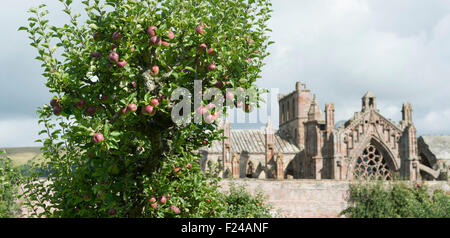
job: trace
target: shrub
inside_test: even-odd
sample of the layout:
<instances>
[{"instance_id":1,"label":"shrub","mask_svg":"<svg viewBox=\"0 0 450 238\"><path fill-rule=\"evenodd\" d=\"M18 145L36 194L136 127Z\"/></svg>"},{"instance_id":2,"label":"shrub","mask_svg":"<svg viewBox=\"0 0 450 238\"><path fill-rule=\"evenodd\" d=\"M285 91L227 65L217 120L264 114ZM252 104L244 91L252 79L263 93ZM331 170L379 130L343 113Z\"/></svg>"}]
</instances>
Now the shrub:
<instances>
[{"instance_id":1,"label":"shrub","mask_svg":"<svg viewBox=\"0 0 450 238\"><path fill-rule=\"evenodd\" d=\"M197 115L189 102L186 109L178 107L181 102L192 100L191 95L183 95L182 99L174 96L179 89L193 92L196 80L202 80L201 91L214 87L217 93L213 100L201 96L197 106L204 106L223 97L228 89L241 88L254 96L244 98L245 112L259 105L261 92L254 83L260 76L269 41L267 23L271 12L269 0L233 0L229 1L213 0L92 0L80 1L84 6L85 24L79 21L80 14L72 13L71 0L59 0L70 21L62 26L51 26L46 18L48 12L45 5L30 9L29 25L18 29L28 32L32 46L38 50L37 60L41 60L47 87L54 96L49 103L38 110L40 123L46 128L39 133L48 136L42 140L44 160L41 168L50 168L47 183L32 181L26 187L26 196L31 199L27 204L33 208L42 207L46 211L40 215L54 217L220 217L226 209L217 188L217 180L202 173L198 164L199 155L194 152L203 146L203 141L212 142L221 138L221 132L218 128L219 107L207 109L204 119L200 114L200 123L182 123ZM188 115L181 120L172 120L175 113ZM233 108L235 103L222 108Z\"/></svg>"},{"instance_id":2,"label":"shrub","mask_svg":"<svg viewBox=\"0 0 450 238\"><path fill-rule=\"evenodd\" d=\"M231 182L230 187L228 194L225 195L224 199L227 206L226 216L233 218L271 218L270 210L271 212L271 206L267 204L264 194L261 192L257 192L254 196L248 193L244 185L237 186Z\"/></svg>"},{"instance_id":3,"label":"shrub","mask_svg":"<svg viewBox=\"0 0 450 238\"><path fill-rule=\"evenodd\" d=\"M413 186L403 183L384 184L380 182L378 183L362 183L350 185L350 195L348 200L351 205L340 213L349 217L360 218L415 218L450 217L450 196L441 190L434 190L431 194L426 186L417 184Z\"/></svg>"},{"instance_id":4,"label":"shrub","mask_svg":"<svg viewBox=\"0 0 450 238\"><path fill-rule=\"evenodd\" d=\"M16 217L19 213L19 207L17 203L18 195L18 191L20 184L20 174L18 170L13 167L11 159L5 156L4 157L4 152L0 151L0 218L12 217Z\"/></svg>"}]
</instances>

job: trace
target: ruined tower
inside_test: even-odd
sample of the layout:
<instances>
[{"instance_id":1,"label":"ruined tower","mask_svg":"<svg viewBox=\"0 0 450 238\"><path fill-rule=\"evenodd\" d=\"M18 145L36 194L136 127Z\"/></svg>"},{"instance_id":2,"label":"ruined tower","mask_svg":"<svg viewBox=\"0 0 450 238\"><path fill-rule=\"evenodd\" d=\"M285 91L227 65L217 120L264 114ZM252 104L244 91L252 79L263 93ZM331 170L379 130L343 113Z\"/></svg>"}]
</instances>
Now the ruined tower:
<instances>
[{"instance_id":1,"label":"ruined tower","mask_svg":"<svg viewBox=\"0 0 450 238\"><path fill-rule=\"evenodd\" d=\"M281 136L289 140L294 142L298 146L303 148L305 141L304 121L305 123L308 119L308 114L312 100L313 96L310 90L306 88L306 85L300 82L296 82L296 90L286 95L278 94L279 108L279 127Z\"/></svg>"}]
</instances>

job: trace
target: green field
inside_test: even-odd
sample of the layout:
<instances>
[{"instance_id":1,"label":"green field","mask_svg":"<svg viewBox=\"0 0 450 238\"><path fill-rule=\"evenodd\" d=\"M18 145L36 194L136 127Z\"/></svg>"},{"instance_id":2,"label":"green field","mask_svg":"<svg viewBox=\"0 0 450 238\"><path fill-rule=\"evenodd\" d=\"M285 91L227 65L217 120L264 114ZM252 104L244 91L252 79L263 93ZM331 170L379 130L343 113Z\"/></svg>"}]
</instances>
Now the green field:
<instances>
[{"instance_id":1,"label":"green field","mask_svg":"<svg viewBox=\"0 0 450 238\"><path fill-rule=\"evenodd\" d=\"M18 147L16 148L4 148L0 149L1 150L2 150L6 151L8 157L10 157L13 162L14 166L19 166L27 163L27 162L36 158L39 158L42 154L39 147Z\"/></svg>"}]
</instances>

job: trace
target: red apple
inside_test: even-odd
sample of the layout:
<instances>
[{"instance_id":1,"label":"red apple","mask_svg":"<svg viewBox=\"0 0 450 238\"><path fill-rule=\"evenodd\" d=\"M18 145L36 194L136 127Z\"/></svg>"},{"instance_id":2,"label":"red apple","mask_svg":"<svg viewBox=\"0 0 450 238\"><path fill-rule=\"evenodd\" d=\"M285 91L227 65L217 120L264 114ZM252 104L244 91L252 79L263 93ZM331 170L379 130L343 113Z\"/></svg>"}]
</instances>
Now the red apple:
<instances>
[{"instance_id":1,"label":"red apple","mask_svg":"<svg viewBox=\"0 0 450 238\"><path fill-rule=\"evenodd\" d=\"M127 110L133 112L135 112L137 109L137 105L133 103L131 103L127 106Z\"/></svg>"},{"instance_id":2,"label":"red apple","mask_svg":"<svg viewBox=\"0 0 450 238\"><path fill-rule=\"evenodd\" d=\"M181 212L179 208L173 205L169 208L175 213L178 214Z\"/></svg>"},{"instance_id":3,"label":"red apple","mask_svg":"<svg viewBox=\"0 0 450 238\"><path fill-rule=\"evenodd\" d=\"M167 200L165 196L163 195L160 199L160 203L165 204Z\"/></svg>"},{"instance_id":4,"label":"red apple","mask_svg":"<svg viewBox=\"0 0 450 238\"><path fill-rule=\"evenodd\" d=\"M202 115L206 113L207 111L207 110L204 106L200 106L197 110L198 113Z\"/></svg>"},{"instance_id":5,"label":"red apple","mask_svg":"<svg viewBox=\"0 0 450 238\"><path fill-rule=\"evenodd\" d=\"M226 91L226 99L230 100L234 99L234 94L232 92L228 91L227 93Z\"/></svg>"},{"instance_id":6,"label":"red apple","mask_svg":"<svg viewBox=\"0 0 450 238\"><path fill-rule=\"evenodd\" d=\"M199 45L198 50L201 51L206 50L207 46L205 43L203 43Z\"/></svg>"},{"instance_id":7,"label":"red apple","mask_svg":"<svg viewBox=\"0 0 450 238\"><path fill-rule=\"evenodd\" d=\"M152 203L151 205L155 210L158 206L158 204L156 203Z\"/></svg>"},{"instance_id":8,"label":"red apple","mask_svg":"<svg viewBox=\"0 0 450 238\"><path fill-rule=\"evenodd\" d=\"M169 39L173 39L174 37L174 33L172 31L168 31L168 35Z\"/></svg>"},{"instance_id":9,"label":"red apple","mask_svg":"<svg viewBox=\"0 0 450 238\"><path fill-rule=\"evenodd\" d=\"M156 199L153 197L149 199L149 202L152 203L156 202Z\"/></svg>"},{"instance_id":10,"label":"red apple","mask_svg":"<svg viewBox=\"0 0 450 238\"><path fill-rule=\"evenodd\" d=\"M209 103L207 106L207 108L211 110L212 109L216 107L217 106L213 103Z\"/></svg>"},{"instance_id":11,"label":"red apple","mask_svg":"<svg viewBox=\"0 0 450 238\"><path fill-rule=\"evenodd\" d=\"M137 83L134 81L133 81L130 83L131 87L136 88L137 87Z\"/></svg>"},{"instance_id":12,"label":"red apple","mask_svg":"<svg viewBox=\"0 0 450 238\"><path fill-rule=\"evenodd\" d=\"M96 108L92 106L88 106L90 107L87 107L85 111L86 113L87 114L92 116L93 115L96 113Z\"/></svg>"},{"instance_id":13,"label":"red apple","mask_svg":"<svg viewBox=\"0 0 450 238\"><path fill-rule=\"evenodd\" d=\"M213 54L214 53L214 49L213 48L209 48L207 51L208 54Z\"/></svg>"},{"instance_id":14,"label":"red apple","mask_svg":"<svg viewBox=\"0 0 450 238\"><path fill-rule=\"evenodd\" d=\"M145 114L152 115L154 112L154 107L151 105L147 105L143 108L142 109L142 113Z\"/></svg>"},{"instance_id":15,"label":"red apple","mask_svg":"<svg viewBox=\"0 0 450 238\"><path fill-rule=\"evenodd\" d=\"M117 214L115 209L113 208L111 208L108 212L109 216L115 216Z\"/></svg>"},{"instance_id":16,"label":"red apple","mask_svg":"<svg viewBox=\"0 0 450 238\"><path fill-rule=\"evenodd\" d=\"M155 36L156 34L155 30L158 28L155 26L150 26L147 30L147 34L151 36Z\"/></svg>"},{"instance_id":17,"label":"red apple","mask_svg":"<svg viewBox=\"0 0 450 238\"><path fill-rule=\"evenodd\" d=\"M98 52L96 51L91 53L91 57L96 58L98 58L102 55Z\"/></svg>"},{"instance_id":18,"label":"red apple","mask_svg":"<svg viewBox=\"0 0 450 238\"><path fill-rule=\"evenodd\" d=\"M120 109L120 113L122 114L126 114L127 112L127 107L124 107Z\"/></svg>"},{"instance_id":19,"label":"red apple","mask_svg":"<svg viewBox=\"0 0 450 238\"><path fill-rule=\"evenodd\" d=\"M216 67L216 65L214 64L210 64L208 67L209 70L211 71L215 69Z\"/></svg>"},{"instance_id":20,"label":"red apple","mask_svg":"<svg viewBox=\"0 0 450 238\"><path fill-rule=\"evenodd\" d=\"M53 111L54 115L60 115L62 111L62 108L60 106L56 105L57 106L53 107Z\"/></svg>"},{"instance_id":21,"label":"red apple","mask_svg":"<svg viewBox=\"0 0 450 238\"><path fill-rule=\"evenodd\" d=\"M126 66L127 63L124 59L123 61L117 62L118 67L122 68Z\"/></svg>"},{"instance_id":22,"label":"red apple","mask_svg":"<svg viewBox=\"0 0 450 238\"><path fill-rule=\"evenodd\" d=\"M82 109L86 104L85 100L81 99L80 101L76 103L76 107L79 109Z\"/></svg>"},{"instance_id":23,"label":"red apple","mask_svg":"<svg viewBox=\"0 0 450 238\"><path fill-rule=\"evenodd\" d=\"M217 81L214 86L217 88L222 89L224 85L222 81L221 80L217 80Z\"/></svg>"},{"instance_id":24,"label":"red apple","mask_svg":"<svg viewBox=\"0 0 450 238\"><path fill-rule=\"evenodd\" d=\"M159 74L159 66L155 65L151 68L151 75L155 76Z\"/></svg>"},{"instance_id":25,"label":"red apple","mask_svg":"<svg viewBox=\"0 0 450 238\"><path fill-rule=\"evenodd\" d=\"M192 164L188 163L187 167L190 169L192 169Z\"/></svg>"},{"instance_id":26,"label":"red apple","mask_svg":"<svg viewBox=\"0 0 450 238\"><path fill-rule=\"evenodd\" d=\"M204 30L204 27L200 25L201 26L197 26L196 31L198 34L202 34L206 33L206 30Z\"/></svg>"},{"instance_id":27,"label":"red apple","mask_svg":"<svg viewBox=\"0 0 450 238\"><path fill-rule=\"evenodd\" d=\"M214 115L209 114L209 115L206 116L205 120L208 124L213 123L215 119Z\"/></svg>"},{"instance_id":28,"label":"red apple","mask_svg":"<svg viewBox=\"0 0 450 238\"><path fill-rule=\"evenodd\" d=\"M109 59L113 61L118 62L119 60L119 55L115 52L111 52L109 56Z\"/></svg>"},{"instance_id":29,"label":"red apple","mask_svg":"<svg viewBox=\"0 0 450 238\"><path fill-rule=\"evenodd\" d=\"M156 44L160 45L161 44L161 40L160 37L156 36L152 36L150 39L150 41L152 44Z\"/></svg>"},{"instance_id":30,"label":"red apple","mask_svg":"<svg viewBox=\"0 0 450 238\"><path fill-rule=\"evenodd\" d=\"M166 46L167 47L171 46L170 45L170 43L165 41L162 41L162 45Z\"/></svg>"},{"instance_id":31,"label":"red apple","mask_svg":"<svg viewBox=\"0 0 450 238\"><path fill-rule=\"evenodd\" d=\"M119 32L114 32L112 36L112 39L115 40L119 40L122 36Z\"/></svg>"},{"instance_id":32,"label":"red apple","mask_svg":"<svg viewBox=\"0 0 450 238\"><path fill-rule=\"evenodd\" d=\"M203 140L202 143L203 145L207 145L208 143L208 141L207 140Z\"/></svg>"},{"instance_id":33,"label":"red apple","mask_svg":"<svg viewBox=\"0 0 450 238\"><path fill-rule=\"evenodd\" d=\"M155 98L151 100L151 104L156 107L157 106L158 106L160 102L159 101L157 98Z\"/></svg>"},{"instance_id":34,"label":"red apple","mask_svg":"<svg viewBox=\"0 0 450 238\"><path fill-rule=\"evenodd\" d=\"M53 108L54 107L59 104L60 99L58 98L54 99L51 99L50 104Z\"/></svg>"},{"instance_id":35,"label":"red apple","mask_svg":"<svg viewBox=\"0 0 450 238\"><path fill-rule=\"evenodd\" d=\"M104 139L104 137L102 133L95 133L92 138L92 141L97 144L98 143L102 142Z\"/></svg>"}]
</instances>

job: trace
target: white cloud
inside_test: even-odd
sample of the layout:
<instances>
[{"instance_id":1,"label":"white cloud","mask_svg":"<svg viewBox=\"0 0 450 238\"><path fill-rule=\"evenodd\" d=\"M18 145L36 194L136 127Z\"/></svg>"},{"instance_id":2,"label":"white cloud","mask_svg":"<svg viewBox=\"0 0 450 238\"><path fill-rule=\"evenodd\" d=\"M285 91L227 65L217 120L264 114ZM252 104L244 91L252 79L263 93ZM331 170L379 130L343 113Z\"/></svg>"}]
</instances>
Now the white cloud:
<instances>
[{"instance_id":1,"label":"white cloud","mask_svg":"<svg viewBox=\"0 0 450 238\"><path fill-rule=\"evenodd\" d=\"M38 132L44 128L38 125L38 118L20 118L22 119L8 120L0 120L0 148L11 147L19 147L40 146L43 144L33 142L39 138Z\"/></svg>"},{"instance_id":2,"label":"white cloud","mask_svg":"<svg viewBox=\"0 0 450 238\"><path fill-rule=\"evenodd\" d=\"M377 95L378 103L381 113L396 121L401 119L401 105L405 102L411 102L414 110L414 118L417 122L418 132L439 133L450 131L450 123L440 123L434 126L422 122L429 118L438 121L439 116L446 116L442 112L450 110L450 81L448 77L450 73L450 1L437 0L433 1L378 1L349 0L343 1L321 0L289 1L273 1L275 13L270 25L273 30L272 39L276 42L270 49L272 54L268 59L260 85L267 88L278 87L283 94L294 90L296 81L303 81L316 94L323 108L324 103L335 102L336 120L345 120L352 116L354 111L360 111L360 99L367 90L371 90ZM279 118L273 118L276 125Z\"/></svg>"}]
</instances>

